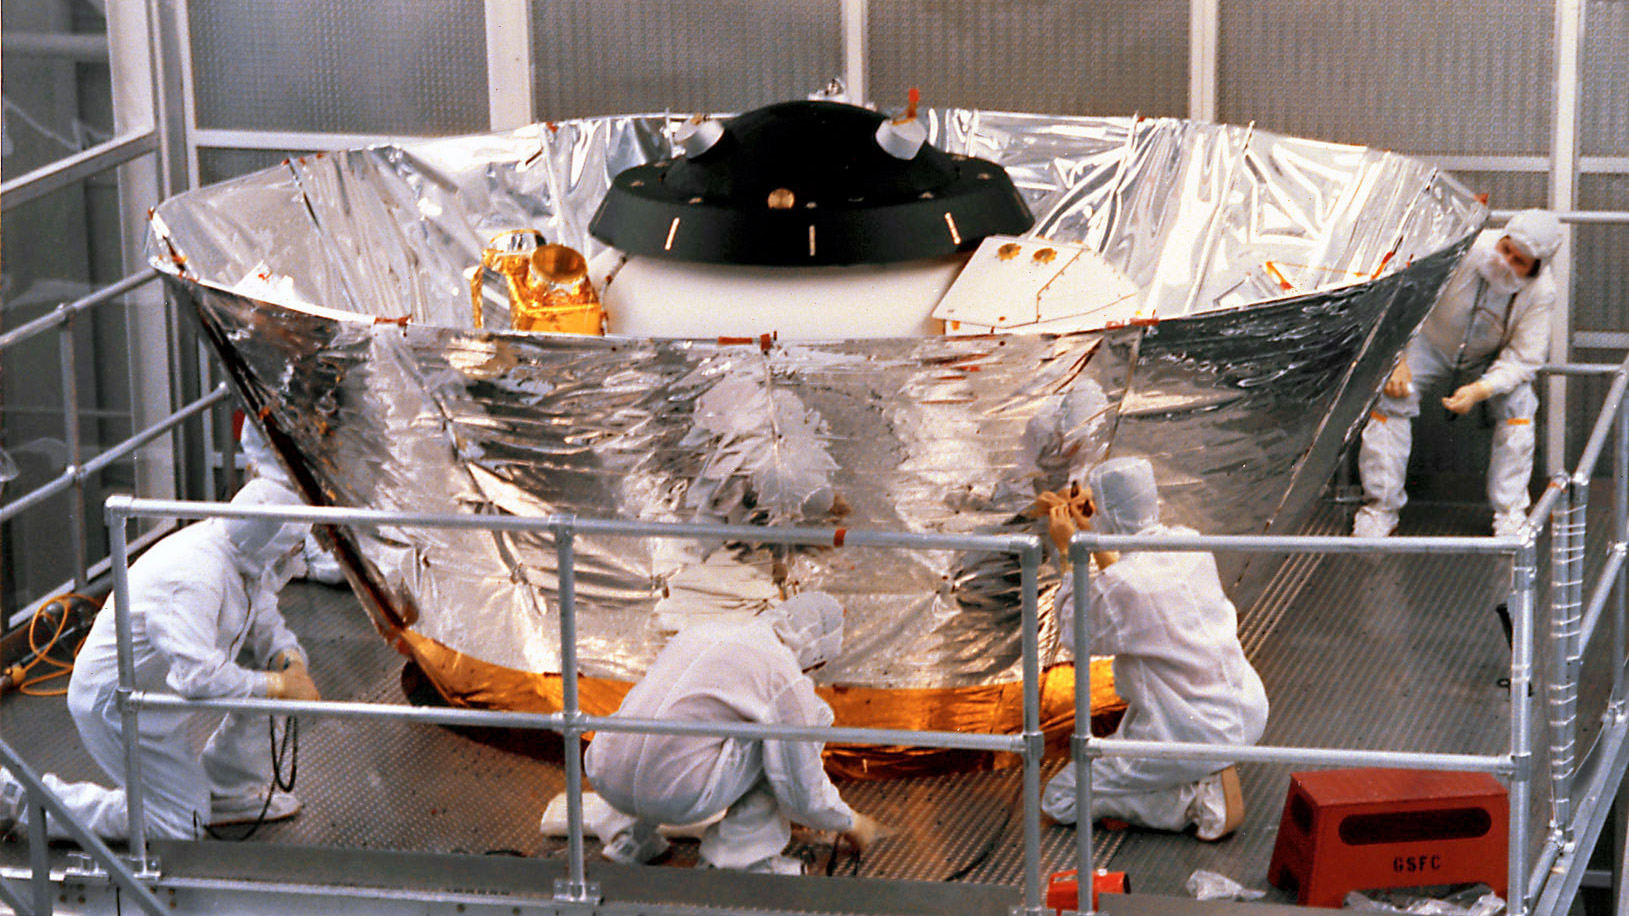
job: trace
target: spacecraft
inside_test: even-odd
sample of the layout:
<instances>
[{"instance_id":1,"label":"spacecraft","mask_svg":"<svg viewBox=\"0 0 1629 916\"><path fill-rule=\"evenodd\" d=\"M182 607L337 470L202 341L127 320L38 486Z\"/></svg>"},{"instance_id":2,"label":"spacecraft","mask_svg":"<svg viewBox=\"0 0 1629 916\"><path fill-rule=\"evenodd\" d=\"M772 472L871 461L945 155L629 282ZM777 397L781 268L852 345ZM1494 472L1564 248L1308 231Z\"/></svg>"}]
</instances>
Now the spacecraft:
<instances>
[{"instance_id":1,"label":"spacecraft","mask_svg":"<svg viewBox=\"0 0 1629 916\"><path fill-rule=\"evenodd\" d=\"M609 116L539 124L516 131L313 155L169 199L151 217L150 257L213 347L238 394L311 502L380 510L805 526L926 533L1041 533L1026 513L1038 490L1059 489L1106 455L1145 455L1160 475L1166 520L1215 534L1292 533L1305 521L1381 383L1487 214L1454 178L1410 157L1231 126L1167 119L1077 117L940 108L889 115L829 101L798 101L729 117ZM845 652L817 676L842 725L1009 732L1021 725L1019 569L1012 557L933 550L872 551L578 535L574 542L582 708L608 714L672 632L697 620L749 616L797 589L830 591L847 609ZM551 712L561 704L557 556L547 535L387 528L330 531L350 581L381 632L416 661L449 702ZM1043 723L1057 736L1072 725L1072 662L1049 607L1058 574L1050 562L1042 578ZM834 746L828 761L837 773L873 776L988 762L951 752ZM1248 609L1276 558L1219 557L1234 603Z\"/></svg>"}]
</instances>

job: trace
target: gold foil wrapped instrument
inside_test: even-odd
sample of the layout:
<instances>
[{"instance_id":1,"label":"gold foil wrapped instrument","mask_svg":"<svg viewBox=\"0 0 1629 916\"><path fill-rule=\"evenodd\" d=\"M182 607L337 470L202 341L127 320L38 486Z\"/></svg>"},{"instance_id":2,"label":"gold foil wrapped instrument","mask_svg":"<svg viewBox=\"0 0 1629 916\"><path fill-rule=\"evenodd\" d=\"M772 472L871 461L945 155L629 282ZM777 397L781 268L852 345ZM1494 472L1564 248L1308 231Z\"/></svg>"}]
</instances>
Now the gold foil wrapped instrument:
<instances>
[{"instance_id":1,"label":"gold foil wrapped instrument","mask_svg":"<svg viewBox=\"0 0 1629 916\"><path fill-rule=\"evenodd\" d=\"M509 290L511 325L513 330L594 335L603 335L604 310L587 276L587 264L582 254L569 246L545 243L543 234L534 229L509 230L494 236L483 251L481 261L471 276L472 317L475 328L484 328L483 277L489 269L505 277Z\"/></svg>"}]
</instances>

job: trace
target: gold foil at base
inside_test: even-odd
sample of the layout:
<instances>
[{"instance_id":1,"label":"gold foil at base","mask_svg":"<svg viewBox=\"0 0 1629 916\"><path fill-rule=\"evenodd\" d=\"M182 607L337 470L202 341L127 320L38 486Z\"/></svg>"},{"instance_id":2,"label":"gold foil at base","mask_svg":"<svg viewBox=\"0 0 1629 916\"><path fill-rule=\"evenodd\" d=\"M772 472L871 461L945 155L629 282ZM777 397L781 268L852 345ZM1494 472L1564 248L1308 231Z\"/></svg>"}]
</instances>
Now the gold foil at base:
<instances>
[{"instance_id":1,"label":"gold foil at base","mask_svg":"<svg viewBox=\"0 0 1629 916\"><path fill-rule=\"evenodd\" d=\"M1022 684L1010 683L986 686L912 689L824 686L816 691L832 706L838 726L886 729L1011 734L1022 728ZM401 639L439 692L451 705L548 714L562 709L562 678L557 674L530 673L493 665L452 650L413 631L402 631ZM832 743L825 750L826 768L834 776L857 779L879 779L1006 767L1019 763L1015 754L943 749ZM1067 754L1074 716L1074 664L1065 662L1045 670L1041 687L1041 725L1046 738L1048 756ZM1110 658L1095 658L1093 664L1093 734L1107 734L1125 708L1125 701L1114 692ZM593 676L578 678L579 706L588 715L604 716L615 713L632 684Z\"/></svg>"}]
</instances>

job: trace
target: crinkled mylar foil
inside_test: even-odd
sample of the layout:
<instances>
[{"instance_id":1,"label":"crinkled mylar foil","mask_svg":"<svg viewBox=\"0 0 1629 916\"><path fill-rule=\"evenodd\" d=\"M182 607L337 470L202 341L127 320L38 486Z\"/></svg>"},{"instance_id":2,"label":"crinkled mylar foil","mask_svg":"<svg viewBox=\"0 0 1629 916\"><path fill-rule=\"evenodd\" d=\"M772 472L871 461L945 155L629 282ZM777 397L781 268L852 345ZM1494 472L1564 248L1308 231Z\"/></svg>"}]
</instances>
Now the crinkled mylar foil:
<instances>
[{"instance_id":1,"label":"crinkled mylar foil","mask_svg":"<svg viewBox=\"0 0 1629 916\"><path fill-rule=\"evenodd\" d=\"M670 155L675 116L624 116L551 123L507 133L322 154L172 198L153 217L150 258L200 320L242 398L313 502L386 510L822 526L941 533L1043 532L1024 512L1037 490L1061 487L1106 455L1145 455L1157 468L1167 521L1221 534L1293 532L1305 519L1380 385L1487 213L1455 180L1424 163L1388 153L1193 122L940 110L925 113L934 145L1003 164L1039 221L1031 234L1090 245L1147 293L1159 322L1097 333L763 342L592 337L473 329L469 273L495 233L530 227L591 257L603 248L586 230L613 174ZM1015 557L935 551L789 547L578 536L576 588L585 709L608 712L677 625L704 616L752 614L792 588L832 591L847 608L844 654L817 675L845 722L1001 730L1018 726L1020 575ZM342 561L381 628L411 650L450 699L471 704L547 709L558 702L559 638L554 547L548 538L460 530L337 531ZM1234 603L1247 610L1276 559L1221 556ZM1068 661L1044 599L1042 665ZM487 324L507 325L501 284L490 283ZM1042 568L1043 599L1057 583L1051 563ZM877 711L887 704L914 711L900 719ZM1068 693L1048 699L1066 720Z\"/></svg>"}]
</instances>

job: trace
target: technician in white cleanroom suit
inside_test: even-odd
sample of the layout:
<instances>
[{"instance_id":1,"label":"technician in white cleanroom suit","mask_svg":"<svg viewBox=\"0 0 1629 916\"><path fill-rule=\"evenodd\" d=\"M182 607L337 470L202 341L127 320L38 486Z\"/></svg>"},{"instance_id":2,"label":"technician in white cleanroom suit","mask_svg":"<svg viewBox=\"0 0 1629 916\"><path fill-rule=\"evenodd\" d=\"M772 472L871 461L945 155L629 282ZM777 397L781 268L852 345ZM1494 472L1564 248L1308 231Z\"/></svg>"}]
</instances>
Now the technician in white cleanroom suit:
<instances>
[{"instance_id":1,"label":"technician in white cleanroom suit","mask_svg":"<svg viewBox=\"0 0 1629 916\"><path fill-rule=\"evenodd\" d=\"M246 420L242 427L241 444L251 476L268 479L291 490L296 488L278 460L269 443L254 421ZM329 585L341 585L346 582L336 557L318 543L314 534L308 530L299 556L301 561L295 564L294 576Z\"/></svg>"},{"instance_id":2,"label":"technician in white cleanroom suit","mask_svg":"<svg viewBox=\"0 0 1629 916\"><path fill-rule=\"evenodd\" d=\"M1224 593L1212 554L1197 552L1094 553L1099 570L1091 578L1090 618L1093 653L1114 655L1115 690L1128 702L1125 715L1112 738L1253 745L1263 735L1269 707L1262 683L1245 656L1238 638L1236 610ZM1111 818L1155 829L1181 831L1193 824L1200 839L1215 840L1232 832L1244 815L1236 769L1214 761L1104 757L1092 760L1093 818ZM1043 493L1053 542L1066 554L1069 537L1080 527L1106 534L1192 535L1192 529L1167 527L1159 523L1159 500L1151 466L1142 458L1115 458L1098 465L1089 475L1090 489L1076 500ZM1072 763L1050 780L1043 794L1042 809L1061 824L1077 821L1075 769ZM1073 641L1072 576L1067 576L1056 602L1065 641Z\"/></svg>"},{"instance_id":3,"label":"technician in white cleanroom suit","mask_svg":"<svg viewBox=\"0 0 1629 916\"><path fill-rule=\"evenodd\" d=\"M1495 423L1486 489L1493 511L1493 532L1499 536L1517 532L1530 506L1529 483L1532 474L1535 436L1533 421L1539 403L1531 383L1549 350L1551 312L1556 296L1553 278L1542 266L1557 252L1562 240L1560 222L1548 211L1526 210L1513 217L1503 231L1487 230L1479 235L1386 384L1362 436L1359 467L1366 503L1355 516L1353 534L1360 537L1385 537L1394 530L1406 498L1404 484L1411 444L1413 418L1419 415L1422 395L1443 385L1442 405L1459 416L1486 399Z\"/></svg>"},{"instance_id":4,"label":"technician in white cleanroom suit","mask_svg":"<svg viewBox=\"0 0 1629 916\"><path fill-rule=\"evenodd\" d=\"M790 822L841 833L861 850L876 836L877 824L844 803L824 770L818 741L764 741L714 737L602 732L595 737L585 756L586 772L603 800L626 818L618 824L600 826L600 836L610 836L604 855L617 862L649 862L668 848L657 826L692 824L725 812L723 819L707 828L700 846L702 865L783 874L801 874L802 862L781 855L791 836ZM834 721L830 707L817 696L807 672L830 660L841 648L843 611L833 598L820 592L797 595L748 622L699 624L676 633L624 700L618 717L723 723L744 722L798 726L826 726Z\"/></svg>"},{"instance_id":5,"label":"technician in white cleanroom suit","mask_svg":"<svg viewBox=\"0 0 1629 916\"><path fill-rule=\"evenodd\" d=\"M211 519L187 527L154 544L128 570L136 690L173 693L192 699L258 697L318 700L302 651L277 609L277 593L287 581L288 562L303 540L308 525L256 519ZM139 718L144 815L150 838L195 838L199 825L252 821L263 809L271 778L267 716L227 715L199 755L191 746L186 725L194 712L143 710ZM116 624L111 600L99 613L74 665L67 702L86 750L110 777L122 785L126 760L117 698L118 676ZM125 789L67 782L46 774L46 783L93 833L106 839L123 839L129 834ZM296 494L268 480L253 480L232 499L233 505L301 506ZM22 819L21 785L0 769L0 830ZM291 795L274 794L266 819L286 818L300 807ZM257 669L241 668L235 661L244 648L251 652ZM47 832L55 839L68 835L53 818Z\"/></svg>"}]
</instances>

